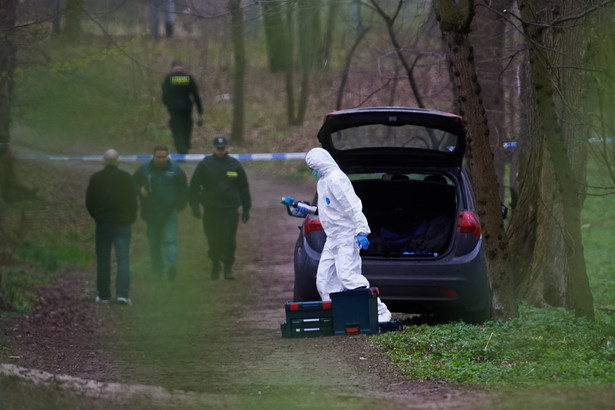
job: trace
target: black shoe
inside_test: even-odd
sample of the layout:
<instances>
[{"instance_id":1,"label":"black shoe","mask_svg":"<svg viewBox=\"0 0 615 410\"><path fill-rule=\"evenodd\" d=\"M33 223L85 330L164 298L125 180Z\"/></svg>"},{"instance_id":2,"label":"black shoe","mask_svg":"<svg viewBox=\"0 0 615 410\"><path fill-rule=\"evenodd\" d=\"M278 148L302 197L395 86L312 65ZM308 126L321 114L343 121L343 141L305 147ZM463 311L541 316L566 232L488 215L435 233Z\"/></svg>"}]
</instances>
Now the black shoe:
<instances>
[{"instance_id":1,"label":"black shoe","mask_svg":"<svg viewBox=\"0 0 615 410\"><path fill-rule=\"evenodd\" d=\"M218 280L219 278L221 267L220 262L212 262L211 279L214 280Z\"/></svg>"},{"instance_id":2,"label":"black shoe","mask_svg":"<svg viewBox=\"0 0 615 410\"><path fill-rule=\"evenodd\" d=\"M175 267L169 267L167 270L167 276L169 281L174 281L177 275L177 268Z\"/></svg>"},{"instance_id":3,"label":"black shoe","mask_svg":"<svg viewBox=\"0 0 615 410\"><path fill-rule=\"evenodd\" d=\"M235 279L232 273L230 266L225 266L224 275L225 280L233 280Z\"/></svg>"}]
</instances>

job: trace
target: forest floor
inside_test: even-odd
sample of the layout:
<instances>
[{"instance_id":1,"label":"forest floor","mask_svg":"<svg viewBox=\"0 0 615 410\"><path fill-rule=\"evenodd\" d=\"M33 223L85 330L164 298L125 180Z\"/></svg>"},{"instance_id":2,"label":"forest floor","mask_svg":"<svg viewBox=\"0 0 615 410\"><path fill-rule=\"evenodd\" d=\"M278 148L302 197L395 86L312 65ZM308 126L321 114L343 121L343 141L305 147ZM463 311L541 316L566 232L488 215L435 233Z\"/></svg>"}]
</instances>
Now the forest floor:
<instances>
[{"instance_id":1,"label":"forest floor","mask_svg":"<svg viewBox=\"0 0 615 410\"><path fill-rule=\"evenodd\" d=\"M278 176L270 167L247 163L253 206L249 223L239 225L235 281L211 281L202 224L187 209L180 213L178 236L180 251L179 275L175 281L151 276L144 222L135 222L131 247L132 306L95 304L95 263L85 267L65 266L58 272L45 272L58 277L52 283L35 287L38 302L33 311L25 315L0 317L0 395L3 409L181 409L195 408L260 409L316 408L321 409L544 409L610 408L614 392L610 386L590 386L503 390L489 390L437 381L408 380L375 344L371 335L283 339L279 324L285 320L284 303L292 299L293 277L293 252L300 220L288 216L279 199L288 195L307 200L313 196L316 181L302 182ZM18 172L28 185L39 189L40 200L28 206L22 218L25 230L52 231L68 224L73 234L81 238L93 236L94 225L84 209L85 189L90 175L101 168L99 163L83 161L22 161L18 161ZM190 178L196 163L183 163L182 167ZM123 163L120 167L132 173L139 163ZM21 152L28 152L27 146L19 146Z\"/></svg>"},{"instance_id":2,"label":"forest floor","mask_svg":"<svg viewBox=\"0 0 615 410\"><path fill-rule=\"evenodd\" d=\"M493 408L499 395L436 381L408 380L373 343L368 335L289 339L281 337L280 323L285 321L284 303L292 299L293 273L292 255L300 221L287 215L279 200L285 194L307 199L313 195L315 184L301 183L276 176L261 167L247 166L253 205L250 222L239 227L235 281L211 281L201 223L187 209L180 214L179 238L180 252L179 275L175 281L157 280L150 273L144 222L140 220L133 226L131 306L95 304L95 267L66 267L56 282L35 288L39 303L30 315L0 318L0 383L36 383L58 389L65 395L77 397L75 407L103 408L109 405L134 408L405 408ZM67 203L82 204L89 175L101 168L100 164L89 162L58 163L30 162L23 167L44 189L45 200L37 209L48 214L50 225L62 220L62 211ZM37 408L35 396L13 400L14 408ZM182 164L188 176L192 175L195 163ZM132 173L138 164L128 163L120 166Z\"/></svg>"}]
</instances>

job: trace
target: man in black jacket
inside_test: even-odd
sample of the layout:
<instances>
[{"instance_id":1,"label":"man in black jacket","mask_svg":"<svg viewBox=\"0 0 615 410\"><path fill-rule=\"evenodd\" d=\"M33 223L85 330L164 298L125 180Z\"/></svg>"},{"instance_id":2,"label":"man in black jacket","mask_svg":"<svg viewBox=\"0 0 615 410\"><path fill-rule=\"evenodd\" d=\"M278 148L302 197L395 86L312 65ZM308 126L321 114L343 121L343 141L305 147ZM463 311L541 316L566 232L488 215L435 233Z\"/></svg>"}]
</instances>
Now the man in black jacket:
<instances>
[{"instance_id":1,"label":"man in black jacket","mask_svg":"<svg viewBox=\"0 0 615 410\"><path fill-rule=\"evenodd\" d=\"M187 154L191 146L191 138L193 125L192 118L192 112L193 102L196 106L198 114L197 125L201 126L203 121L202 118L203 111L201 101L196 83L192 75L186 72L181 63L177 61L172 61L172 71L166 76L162 85L162 100L168 110L170 117L169 126L170 126L176 148L179 154Z\"/></svg>"},{"instance_id":2,"label":"man in black jacket","mask_svg":"<svg viewBox=\"0 0 615 410\"><path fill-rule=\"evenodd\" d=\"M233 280L232 268L236 246L236 236L239 218L238 207L242 207L241 221L245 224L249 219L249 213L251 206L251 200L248 181L245 171L238 160L228 155L228 144L226 138L218 137L213 140L213 154L204 158L198 165L191 179L190 186L190 205L196 218L201 218L200 204L203 206L203 226L209 249L208 255L212 263L211 278L218 279L221 269L221 263L224 263L224 277L228 280Z\"/></svg>"},{"instance_id":3,"label":"man in black jacket","mask_svg":"<svg viewBox=\"0 0 615 410\"><path fill-rule=\"evenodd\" d=\"M135 189L130 174L118 168L119 156L117 150L109 149L103 154L103 161L104 169L92 175L89 181L86 193L86 208L96 223L95 239L96 243L97 275L97 293L96 301L102 303L109 303L111 295L110 285L111 255L111 248L114 247L117 264L116 295L118 302L130 305L131 301L129 297L130 281L130 275L129 252L131 236L131 225L136 219L138 208Z\"/></svg>"}]
</instances>

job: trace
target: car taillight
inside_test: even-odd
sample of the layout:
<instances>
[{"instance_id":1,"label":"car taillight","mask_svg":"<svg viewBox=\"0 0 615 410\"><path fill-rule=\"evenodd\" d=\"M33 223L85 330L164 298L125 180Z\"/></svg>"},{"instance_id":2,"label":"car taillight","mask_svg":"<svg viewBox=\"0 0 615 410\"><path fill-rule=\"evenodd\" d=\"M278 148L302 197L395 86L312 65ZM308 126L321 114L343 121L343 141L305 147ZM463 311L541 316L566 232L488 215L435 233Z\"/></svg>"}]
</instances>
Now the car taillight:
<instances>
[{"instance_id":1,"label":"car taillight","mask_svg":"<svg viewBox=\"0 0 615 410\"><path fill-rule=\"evenodd\" d=\"M306 235L310 232L315 231L322 231L323 229L319 219L317 220L311 219L309 215L308 215L305 220L303 227L304 235Z\"/></svg>"},{"instance_id":2,"label":"car taillight","mask_svg":"<svg viewBox=\"0 0 615 410\"><path fill-rule=\"evenodd\" d=\"M452 289L448 289L440 288L439 291L440 296L444 298L448 298L452 299L460 297L457 291Z\"/></svg>"},{"instance_id":3,"label":"car taillight","mask_svg":"<svg viewBox=\"0 0 615 410\"><path fill-rule=\"evenodd\" d=\"M463 211L458 214L457 232L462 233L473 234L480 237L481 233L480 221L478 216L475 212L469 211Z\"/></svg>"}]
</instances>

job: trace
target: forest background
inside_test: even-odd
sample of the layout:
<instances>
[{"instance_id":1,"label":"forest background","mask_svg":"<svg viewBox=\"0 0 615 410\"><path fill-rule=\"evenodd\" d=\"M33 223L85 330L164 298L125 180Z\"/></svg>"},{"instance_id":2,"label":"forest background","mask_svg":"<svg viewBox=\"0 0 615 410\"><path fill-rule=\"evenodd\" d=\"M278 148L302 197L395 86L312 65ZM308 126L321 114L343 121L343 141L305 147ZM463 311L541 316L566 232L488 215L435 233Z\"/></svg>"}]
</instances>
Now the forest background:
<instances>
[{"instance_id":1,"label":"forest background","mask_svg":"<svg viewBox=\"0 0 615 410\"><path fill-rule=\"evenodd\" d=\"M154 142L169 141L166 113L160 99L160 84L173 59L181 60L197 79L205 107L205 125L194 132L194 152L208 153L211 136L224 135L231 139L235 152L275 152L304 151L315 145L314 133L326 111L360 106L397 105L432 108L462 114L468 127L469 148L466 161L475 183L490 270L495 318L516 318L518 301L539 307L559 305L593 321L595 289L611 293L615 285L611 278L592 285L588 278L582 239L582 208L589 195L611 195L615 184L613 138L613 1L432 1L320 0L204 1L38 0L24 1L8 0L0 16L0 133L2 201L0 221L3 260L12 259L19 244L19 219L14 204L29 194L12 170L11 146L23 129L45 136L46 142L30 149L67 155L94 155L119 142L134 153L147 153ZM510 208L510 219L501 221L501 203ZM13 302L3 294L2 303L8 308ZM286 172L302 165L282 164ZM596 171L588 180L588 166Z\"/></svg>"}]
</instances>

